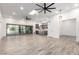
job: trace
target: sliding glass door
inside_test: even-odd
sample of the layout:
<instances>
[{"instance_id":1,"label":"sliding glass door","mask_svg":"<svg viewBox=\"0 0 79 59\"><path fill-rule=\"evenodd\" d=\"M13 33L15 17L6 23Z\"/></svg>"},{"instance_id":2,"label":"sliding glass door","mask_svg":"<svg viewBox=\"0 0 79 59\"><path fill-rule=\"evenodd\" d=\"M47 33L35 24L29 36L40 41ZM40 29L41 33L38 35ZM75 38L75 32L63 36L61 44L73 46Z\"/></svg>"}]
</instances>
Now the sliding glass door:
<instances>
[{"instance_id":1,"label":"sliding glass door","mask_svg":"<svg viewBox=\"0 0 79 59\"><path fill-rule=\"evenodd\" d=\"M22 34L26 34L26 26L21 26L23 25L19 26L20 28L19 27L20 31L19 33Z\"/></svg>"},{"instance_id":2,"label":"sliding glass door","mask_svg":"<svg viewBox=\"0 0 79 59\"><path fill-rule=\"evenodd\" d=\"M19 34L19 30L18 32L19 29L19 26L15 25L7 25L7 33L8 35L15 34Z\"/></svg>"},{"instance_id":3,"label":"sliding glass door","mask_svg":"<svg viewBox=\"0 0 79 59\"><path fill-rule=\"evenodd\" d=\"M30 34L31 32L32 34L32 26L26 26L26 31L25 29L26 33Z\"/></svg>"},{"instance_id":4,"label":"sliding glass door","mask_svg":"<svg viewBox=\"0 0 79 59\"><path fill-rule=\"evenodd\" d=\"M17 25L11 24L7 24L7 27L6 32L7 30L6 34L9 35L19 35L28 34L32 34L33 30L33 26L25 25Z\"/></svg>"}]
</instances>

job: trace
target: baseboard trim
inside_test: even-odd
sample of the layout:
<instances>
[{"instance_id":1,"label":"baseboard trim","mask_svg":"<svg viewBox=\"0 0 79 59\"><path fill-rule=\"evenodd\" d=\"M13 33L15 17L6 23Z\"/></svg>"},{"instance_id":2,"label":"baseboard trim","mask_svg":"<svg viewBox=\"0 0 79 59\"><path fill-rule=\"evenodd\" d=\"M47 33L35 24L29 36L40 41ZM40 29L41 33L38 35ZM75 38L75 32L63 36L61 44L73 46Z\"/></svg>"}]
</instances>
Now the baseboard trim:
<instances>
[{"instance_id":1,"label":"baseboard trim","mask_svg":"<svg viewBox=\"0 0 79 59\"><path fill-rule=\"evenodd\" d=\"M59 39L59 37L53 36L48 36L46 37L57 39Z\"/></svg>"}]
</instances>

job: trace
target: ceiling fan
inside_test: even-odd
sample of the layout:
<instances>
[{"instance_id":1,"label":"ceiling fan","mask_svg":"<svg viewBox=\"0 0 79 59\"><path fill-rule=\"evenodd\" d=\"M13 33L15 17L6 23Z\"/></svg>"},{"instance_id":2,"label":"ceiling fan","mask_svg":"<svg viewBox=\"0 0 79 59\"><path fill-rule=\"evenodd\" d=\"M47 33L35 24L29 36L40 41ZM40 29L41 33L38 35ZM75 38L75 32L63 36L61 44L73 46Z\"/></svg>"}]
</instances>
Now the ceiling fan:
<instances>
[{"instance_id":1,"label":"ceiling fan","mask_svg":"<svg viewBox=\"0 0 79 59\"><path fill-rule=\"evenodd\" d=\"M46 11L51 12L52 12L51 9L56 9L56 7L51 8L51 6L55 4L56 3L51 3L51 4L47 6L45 2L44 5L45 6L42 6L38 4L35 4L41 8L39 9L34 9L36 10L40 10L39 13L43 11L44 11L44 14L46 14Z\"/></svg>"}]
</instances>

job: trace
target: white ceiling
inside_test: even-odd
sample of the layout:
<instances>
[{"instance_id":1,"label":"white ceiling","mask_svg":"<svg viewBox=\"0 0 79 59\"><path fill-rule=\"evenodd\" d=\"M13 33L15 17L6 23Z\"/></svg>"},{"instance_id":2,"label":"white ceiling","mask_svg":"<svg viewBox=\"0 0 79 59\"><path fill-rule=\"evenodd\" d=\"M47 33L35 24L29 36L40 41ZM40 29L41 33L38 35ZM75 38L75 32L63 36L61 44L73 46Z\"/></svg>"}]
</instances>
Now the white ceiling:
<instances>
[{"instance_id":1,"label":"white ceiling","mask_svg":"<svg viewBox=\"0 0 79 59\"><path fill-rule=\"evenodd\" d=\"M70 10L77 7L74 6L74 3L56 3L52 6L50 7L56 7L56 10L52 10L52 13L47 12L47 14L44 14L42 11L40 14L31 16L27 15L30 14L28 13L35 9L40 8L34 4L36 3L0 3L0 9L4 18L5 16L6 18L11 17L18 19L22 19L26 17L24 16L28 16L33 18L34 17L39 17L40 16L41 17L50 15L49 16L51 15L49 14L55 14L57 12L54 12L61 9L63 13L64 12ZM21 5L23 8L24 6L24 10L20 10ZM14 15L11 13L15 12L17 14ZM44 5L42 3L38 3L40 5ZM49 5L51 3L46 4Z\"/></svg>"}]
</instances>

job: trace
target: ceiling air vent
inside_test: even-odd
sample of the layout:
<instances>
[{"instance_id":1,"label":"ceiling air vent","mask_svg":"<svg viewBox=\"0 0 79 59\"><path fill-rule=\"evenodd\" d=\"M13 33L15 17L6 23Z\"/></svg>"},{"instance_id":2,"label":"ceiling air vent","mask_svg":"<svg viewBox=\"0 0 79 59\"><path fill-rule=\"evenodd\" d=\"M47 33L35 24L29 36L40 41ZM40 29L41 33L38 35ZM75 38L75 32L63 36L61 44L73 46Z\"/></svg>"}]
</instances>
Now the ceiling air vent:
<instances>
[{"instance_id":1,"label":"ceiling air vent","mask_svg":"<svg viewBox=\"0 0 79 59\"><path fill-rule=\"evenodd\" d=\"M31 20L31 18L30 18L27 16L26 15L26 20Z\"/></svg>"}]
</instances>

